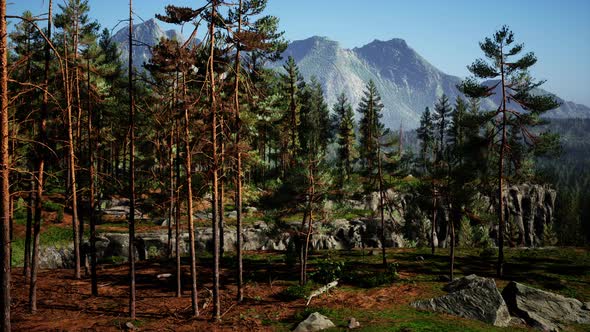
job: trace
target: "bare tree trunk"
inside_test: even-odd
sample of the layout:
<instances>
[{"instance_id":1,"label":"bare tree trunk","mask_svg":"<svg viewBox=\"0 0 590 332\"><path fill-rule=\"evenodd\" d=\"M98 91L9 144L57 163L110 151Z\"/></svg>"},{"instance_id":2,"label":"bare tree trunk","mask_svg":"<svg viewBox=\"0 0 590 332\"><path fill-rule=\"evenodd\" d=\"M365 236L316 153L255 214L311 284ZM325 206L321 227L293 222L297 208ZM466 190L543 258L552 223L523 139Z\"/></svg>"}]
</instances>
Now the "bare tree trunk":
<instances>
[{"instance_id":1,"label":"bare tree trunk","mask_svg":"<svg viewBox=\"0 0 590 332\"><path fill-rule=\"evenodd\" d=\"M240 58L241 45L238 40L236 47L235 70L236 79L235 80L234 93L235 111L236 133L235 140L236 162L236 183L235 202L237 215L236 219L237 237L237 242L236 246L238 270L237 273L237 298L238 302L243 302L243 271L242 248L242 166L241 153L240 149L241 131L240 106L239 99L239 84L241 67ZM238 34L241 33L242 23L242 10L243 0L239 0L238 16Z\"/></svg>"},{"instance_id":2,"label":"bare tree trunk","mask_svg":"<svg viewBox=\"0 0 590 332\"><path fill-rule=\"evenodd\" d=\"M0 71L1 75L0 82L0 167L0 175L2 182L0 209L0 217L2 220L0 234L2 240L0 248L0 255L2 259L2 264L0 277L1 291L0 301L2 309L1 319L2 323L1 327L2 331L11 331L11 318L10 311L11 297L10 293L11 279L11 269L10 252L11 248L10 237L10 229L9 202L10 198L9 185L9 177L10 173L9 168L10 159L9 152L9 127L7 85L8 77L7 65L8 67L7 57L8 53L7 42L6 1L0 0Z\"/></svg>"},{"instance_id":3,"label":"bare tree trunk","mask_svg":"<svg viewBox=\"0 0 590 332\"><path fill-rule=\"evenodd\" d=\"M66 53L65 58L65 80L66 108L67 112L66 116L68 139L68 156L69 178L72 201L72 222L74 246L74 262L75 278L80 280L80 239L78 223L78 214L76 176L76 167L74 147L72 110L72 90L68 72L69 70L67 50L67 41L64 34L64 49Z\"/></svg>"},{"instance_id":4,"label":"bare tree trunk","mask_svg":"<svg viewBox=\"0 0 590 332\"><path fill-rule=\"evenodd\" d=\"M82 146L81 133L82 127L82 123L81 119L82 115L81 99L80 94L80 82L78 60L79 34L79 7L76 7L75 22L75 28L73 49L74 69L74 81L76 96L77 115L76 118L76 138L74 142L76 142L78 146L76 153L81 156ZM84 233L84 226L83 215L80 215L78 221L79 230L78 234L79 238L78 242L79 246L78 250L81 254L82 250ZM72 169L75 169L75 164L73 164ZM75 184L75 180L71 182ZM76 207L77 209L77 202Z\"/></svg>"},{"instance_id":5,"label":"bare tree trunk","mask_svg":"<svg viewBox=\"0 0 590 332\"><path fill-rule=\"evenodd\" d=\"M196 257L194 232L193 213L192 181L192 163L191 156L192 152L190 142L190 129L189 131L190 121L188 108L185 104L184 110L185 130L185 138L186 160L185 165L186 169L187 201L187 205L189 240L190 255L191 283L191 295L192 313L195 317L199 315L198 304L198 299L196 277L197 279L196 264ZM183 73L183 99L186 100L186 86L185 73Z\"/></svg>"},{"instance_id":6,"label":"bare tree trunk","mask_svg":"<svg viewBox=\"0 0 590 332\"><path fill-rule=\"evenodd\" d=\"M497 275L500 279L503 275L504 257L504 231L505 227L504 204L503 185L504 187L504 163L507 140L507 115L506 104L507 100L506 93L506 87L504 67L504 59L501 60L502 100L502 136L500 146L500 155L498 169L498 194L499 202L498 215L499 221L498 242L499 254L498 252ZM503 52L502 48L499 52Z\"/></svg>"},{"instance_id":7,"label":"bare tree trunk","mask_svg":"<svg viewBox=\"0 0 590 332\"><path fill-rule=\"evenodd\" d=\"M32 174L29 184L29 191L27 201L27 209L25 237L24 260L23 275L25 276L25 280L29 280L31 271L31 244L33 216L33 208L34 204L33 193L35 190L35 182L34 177ZM34 171L31 173L34 174Z\"/></svg>"},{"instance_id":8,"label":"bare tree trunk","mask_svg":"<svg viewBox=\"0 0 590 332\"><path fill-rule=\"evenodd\" d=\"M455 225L455 221L453 216L451 219L450 217L450 232L451 230L450 239L451 242L450 247L450 273L449 278L450 276L450 281L454 281L454 273L455 253Z\"/></svg>"},{"instance_id":9,"label":"bare tree trunk","mask_svg":"<svg viewBox=\"0 0 590 332\"><path fill-rule=\"evenodd\" d=\"M39 243L42 207L42 203L45 156L45 151L47 140L47 130L48 104L49 96L48 92L49 82L50 54L50 45L52 26L52 0L49 0L47 34L47 38L44 51L44 86L43 98L41 108L41 116L38 122L38 141L42 143L41 151L38 155L38 160L36 176L36 185L33 234L33 248L32 252L30 281L29 298L29 311L34 314L37 310L37 298L36 294L37 282L37 275L39 255Z\"/></svg>"},{"instance_id":10,"label":"bare tree trunk","mask_svg":"<svg viewBox=\"0 0 590 332\"><path fill-rule=\"evenodd\" d=\"M87 84L88 102L87 106L88 116L87 122L89 155L89 193L90 213L89 217L90 227L90 249L91 285L91 292L93 296L98 296L97 267L96 242L96 224L95 201L96 192L95 183L96 172L95 167L95 153L98 149L97 140L93 136L93 129L90 98L90 59L87 59ZM82 227L80 231L84 231Z\"/></svg>"},{"instance_id":11,"label":"bare tree trunk","mask_svg":"<svg viewBox=\"0 0 590 332\"><path fill-rule=\"evenodd\" d=\"M384 189L382 168L381 147L380 143L377 138L376 142L378 153L377 158L378 156L378 172L379 182L380 204L380 209L381 231L382 258L382 263L384 268L388 267L387 266L385 235L385 231L384 208Z\"/></svg>"},{"instance_id":12,"label":"bare tree trunk","mask_svg":"<svg viewBox=\"0 0 590 332\"><path fill-rule=\"evenodd\" d=\"M171 258L173 253L172 242L172 223L174 215L174 201L175 197L174 192L174 156L173 152L174 138L174 122L171 122L171 127L169 144L168 155L169 163L170 167L169 172L169 183L170 197L169 195L170 202L168 218L168 257ZM174 107L171 112L173 115ZM173 116L170 117L173 118Z\"/></svg>"},{"instance_id":13,"label":"bare tree trunk","mask_svg":"<svg viewBox=\"0 0 590 332\"><path fill-rule=\"evenodd\" d=\"M180 243L180 235L181 213L180 214L181 204L179 187L180 181L180 151L179 147L180 143L179 130L179 123L178 119L175 121L176 125L175 135L176 143L176 162L175 164L176 172L175 191L176 189L175 208L175 245L177 280L176 296L180 298L182 295L182 286L181 282L182 276L181 264Z\"/></svg>"},{"instance_id":14,"label":"bare tree trunk","mask_svg":"<svg viewBox=\"0 0 590 332\"><path fill-rule=\"evenodd\" d=\"M128 81L129 107L130 145L129 157L130 161L129 174L129 198L130 202L129 223L129 251L128 255L129 265L130 288L129 297L129 312L131 320L136 318L136 299L135 260L135 160L134 156L135 148L135 112L133 84L133 13L132 0L129 0L129 32L128 36L129 50Z\"/></svg>"},{"instance_id":15,"label":"bare tree trunk","mask_svg":"<svg viewBox=\"0 0 590 332\"><path fill-rule=\"evenodd\" d=\"M209 71L210 99L211 124L212 134L211 132L212 153L212 205L213 249L213 318L218 321L221 320L219 290L219 251L220 247L219 240L219 224L217 219L219 215L218 207L218 194L219 190L218 173L217 130L217 116L215 78L214 68L215 32L215 21L217 17L218 0L212 0L211 19L209 25L210 47L208 73Z\"/></svg>"},{"instance_id":16,"label":"bare tree trunk","mask_svg":"<svg viewBox=\"0 0 590 332\"><path fill-rule=\"evenodd\" d=\"M224 111L225 110L221 109L220 116L220 129L219 142L220 148L219 155L220 159L219 176L219 232L220 254L220 258L223 257L224 251L224 226L225 210L224 206L225 176L225 139L224 135L225 129L225 120Z\"/></svg>"}]
</instances>

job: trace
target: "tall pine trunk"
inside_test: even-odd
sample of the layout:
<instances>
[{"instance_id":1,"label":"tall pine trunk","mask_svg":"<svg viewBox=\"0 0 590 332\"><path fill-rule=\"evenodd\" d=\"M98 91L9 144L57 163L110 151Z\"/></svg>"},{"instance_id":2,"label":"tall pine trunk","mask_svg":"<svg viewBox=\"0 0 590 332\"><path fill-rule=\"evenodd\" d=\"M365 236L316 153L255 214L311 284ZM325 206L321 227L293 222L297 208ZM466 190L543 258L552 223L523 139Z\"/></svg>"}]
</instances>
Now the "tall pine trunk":
<instances>
[{"instance_id":1,"label":"tall pine trunk","mask_svg":"<svg viewBox=\"0 0 590 332\"><path fill-rule=\"evenodd\" d=\"M37 286L37 275L39 260L39 244L41 220L43 198L44 174L45 158L46 154L44 150L47 143L47 129L48 107L49 95L48 91L49 85L50 53L50 44L52 28L52 0L49 0L48 21L45 47L44 52L44 81L43 85L44 89L41 110L41 115L38 124L38 141L42 144L39 149L43 149L38 154L36 177L36 185L33 232L30 282L29 297L29 311L34 314L37 310L37 296L36 292Z\"/></svg>"},{"instance_id":2,"label":"tall pine trunk","mask_svg":"<svg viewBox=\"0 0 590 332\"><path fill-rule=\"evenodd\" d=\"M234 89L235 115L236 130L235 141L236 164L235 195L235 201L237 216L236 215L237 241L236 245L237 259L237 298L238 302L243 302L243 271L242 248L242 164L240 147L241 133L240 105L239 100L239 85L241 64L240 63L240 56L241 46L238 39L236 47L235 68L235 76L236 74ZM242 26L242 10L243 0L239 0L238 16L238 27L237 31L240 35Z\"/></svg>"},{"instance_id":3,"label":"tall pine trunk","mask_svg":"<svg viewBox=\"0 0 590 332\"><path fill-rule=\"evenodd\" d=\"M95 207L96 186L95 179L96 175L95 164L95 152L98 151L97 137L93 137L93 128L90 97L90 58L87 61L87 94L88 92L87 104L88 120L87 118L89 165L89 201L90 209L89 213L90 231L90 258L91 280L91 294L98 297L97 265L96 244L96 218Z\"/></svg>"},{"instance_id":4,"label":"tall pine trunk","mask_svg":"<svg viewBox=\"0 0 590 332\"><path fill-rule=\"evenodd\" d=\"M135 319L136 315L136 291L135 268L135 160L134 156L135 148L135 112L133 84L133 13L132 0L129 0L129 33L128 37L129 49L128 82L129 106L130 145L129 158L129 198L130 202L129 223L129 241L128 250L130 288L129 295L129 314L131 319Z\"/></svg>"},{"instance_id":5,"label":"tall pine trunk","mask_svg":"<svg viewBox=\"0 0 590 332\"><path fill-rule=\"evenodd\" d=\"M504 59L502 59L500 64L501 70L502 100L502 108L501 112L502 116L502 136L500 144L500 155L498 169L498 197L499 201L498 214L499 221L498 240L498 246L499 250L497 268L497 275L500 279L503 275L504 257L504 232L505 226L504 203L503 186L504 188L504 163L507 140L507 115L506 104L507 100L506 93L506 87L504 65ZM501 48L500 53L504 52Z\"/></svg>"},{"instance_id":6,"label":"tall pine trunk","mask_svg":"<svg viewBox=\"0 0 590 332\"><path fill-rule=\"evenodd\" d=\"M219 167L218 161L217 125L217 116L216 95L214 66L215 46L215 21L217 18L217 10L218 4L217 0L212 0L211 15L209 25L210 48L208 68L210 91L211 133L212 155L212 217L213 239L213 319L220 320L220 307L219 284L220 275L219 274L219 256L220 252L219 233L219 224L218 220L219 214L218 196L219 190L218 167Z\"/></svg>"},{"instance_id":7,"label":"tall pine trunk","mask_svg":"<svg viewBox=\"0 0 590 332\"><path fill-rule=\"evenodd\" d=\"M184 126L186 157L185 165L186 171L187 199L187 211L189 236L190 258L191 290L191 296L192 312L193 316L199 316L198 305L198 299L196 277L197 277L196 266L196 257L194 231L193 214L192 180L192 164L190 138L190 119L187 105L184 105L184 119L185 121ZM185 73L183 73L183 100L186 100L186 86Z\"/></svg>"},{"instance_id":8,"label":"tall pine trunk","mask_svg":"<svg viewBox=\"0 0 590 332\"><path fill-rule=\"evenodd\" d=\"M80 239L78 223L78 204L77 197L75 152L74 147L73 126L72 103L72 89L69 74L69 70L67 50L67 42L65 35L64 33L64 49L66 52L65 57L65 78L64 82L65 86L66 104L66 112L67 131L68 139L67 143L68 147L68 158L67 163L69 168L68 173L69 186L71 193L72 223L74 246L74 270L76 279L80 279Z\"/></svg>"},{"instance_id":9,"label":"tall pine trunk","mask_svg":"<svg viewBox=\"0 0 590 332\"><path fill-rule=\"evenodd\" d=\"M6 0L0 0L0 71L1 75L0 82L0 166L1 187L0 218L2 218L0 234L1 238L0 254L2 262L0 277L1 291L0 301L2 309L1 320L1 326L3 331L10 331L11 327L10 305L11 301L10 288L11 283L10 240L10 218L9 165L10 161L9 156L9 127L7 85L8 77L7 64L7 57L8 53L7 42Z\"/></svg>"},{"instance_id":10,"label":"tall pine trunk","mask_svg":"<svg viewBox=\"0 0 590 332\"><path fill-rule=\"evenodd\" d=\"M380 211L381 233L382 259L382 263L384 268L388 267L387 266L385 235L385 229L384 206L384 188L382 168L381 145L378 139L376 139L377 149L378 155L377 153L378 161L379 192L380 198Z\"/></svg>"}]
</instances>

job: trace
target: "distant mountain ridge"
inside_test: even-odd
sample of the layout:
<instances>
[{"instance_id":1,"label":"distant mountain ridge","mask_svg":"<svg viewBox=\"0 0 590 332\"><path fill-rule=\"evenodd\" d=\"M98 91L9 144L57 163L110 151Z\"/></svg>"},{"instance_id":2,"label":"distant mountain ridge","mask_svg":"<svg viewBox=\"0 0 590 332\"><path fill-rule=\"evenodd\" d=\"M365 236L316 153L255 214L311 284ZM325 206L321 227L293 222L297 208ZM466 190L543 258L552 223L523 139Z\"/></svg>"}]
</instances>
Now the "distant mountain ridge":
<instances>
[{"instance_id":1,"label":"distant mountain ridge","mask_svg":"<svg viewBox=\"0 0 590 332\"><path fill-rule=\"evenodd\" d=\"M362 97L366 82L371 79L376 83L385 107L383 121L388 128L398 128L402 122L405 128L417 128L419 119L426 106L433 108L439 95L446 94L453 104L456 97L461 94L455 86L461 82L461 78L447 74L436 68L409 46L405 40L396 38L387 41L375 40L364 46L351 49L344 49L336 42L324 37L315 36L304 40L293 41L284 53L283 57L293 56L303 76L307 81L314 75L322 84L328 102L331 106L342 91L346 94L355 108ZM555 96L562 106L548 112L546 116L552 118L590 118L590 107L565 100ZM482 101L481 106L486 109L496 109L498 104L497 95ZM271 66L279 69L284 60ZM549 93L539 88L538 93Z\"/></svg>"},{"instance_id":2,"label":"distant mountain ridge","mask_svg":"<svg viewBox=\"0 0 590 332\"><path fill-rule=\"evenodd\" d=\"M164 31L158 24L155 18L151 19L141 23L133 25L133 35L132 37L134 41L133 48L133 63L135 68L142 68L143 64L148 62L152 56L150 48L158 43L161 38L184 40L184 38L180 32L173 30ZM128 57L129 47L128 38L129 24L114 34L112 38L114 42L118 43L121 59L126 67L129 62L129 55Z\"/></svg>"},{"instance_id":3,"label":"distant mountain ridge","mask_svg":"<svg viewBox=\"0 0 590 332\"><path fill-rule=\"evenodd\" d=\"M433 108L437 98L445 93L453 103L460 94L456 87L462 78L447 74L436 68L409 46L405 40L397 38L387 41L375 40L361 47L350 49L342 48L339 43L324 37L313 36L307 39L291 42L283 55L283 60L268 65L282 71L282 65L288 56L292 56L298 64L301 73L307 81L314 75L322 85L329 107L334 104L338 95L344 91L355 109L361 99L367 82L373 79L379 91L385 106L383 121L388 128L398 128L402 123L405 128L417 128L419 119L426 106ZM134 26L134 39L143 46L134 46L133 65L139 68L151 58L149 47L155 45L162 37L183 40L183 36L175 30L163 31L154 18ZM590 107L557 98L563 104L558 109L548 112L547 116L557 118L590 118ZM113 40L118 42L122 60L128 64L128 26L120 30L113 36ZM497 95L482 102L482 108L492 109L497 107Z\"/></svg>"}]
</instances>

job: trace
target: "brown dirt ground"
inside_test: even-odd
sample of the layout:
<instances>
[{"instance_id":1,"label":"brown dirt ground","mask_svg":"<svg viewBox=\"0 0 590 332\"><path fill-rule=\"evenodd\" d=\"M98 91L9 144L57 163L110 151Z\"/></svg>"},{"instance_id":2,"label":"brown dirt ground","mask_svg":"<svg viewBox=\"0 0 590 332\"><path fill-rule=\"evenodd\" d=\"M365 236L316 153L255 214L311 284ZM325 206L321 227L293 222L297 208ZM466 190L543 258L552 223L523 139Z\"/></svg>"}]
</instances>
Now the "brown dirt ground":
<instances>
[{"instance_id":1,"label":"brown dirt ground","mask_svg":"<svg viewBox=\"0 0 590 332\"><path fill-rule=\"evenodd\" d=\"M211 304L202 310L202 305L210 299L210 271L200 269L204 282L198 281L200 315L197 319L190 317L191 299L187 284L189 280L188 269L183 270L184 293L182 298L175 298L175 280L165 281L158 280L156 276L160 273L172 272L173 266L163 266L157 263L142 263L137 263L137 317L139 330L150 331L268 331L273 329L262 322L284 320L305 309L305 300L285 301L278 296L288 285L279 281L271 283L248 283L245 288L245 301L238 305L235 300L236 287L225 280L221 291L222 323L211 322L212 311ZM73 270L44 270L40 272L38 286L38 310L36 314L28 313L28 288L19 270L15 269L13 283L13 330L18 331L108 331L123 329L128 320L128 269L126 265L113 266L99 266L99 298L92 297L90 293L90 281L87 276L79 280L73 279ZM409 302L424 295L430 291L417 285L398 283L389 286L361 291L336 288L327 295L313 299L311 305L320 303L323 308L348 308L379 309ZM228 279L227 274L221 279Z\"/></svg>"}]
</instances>

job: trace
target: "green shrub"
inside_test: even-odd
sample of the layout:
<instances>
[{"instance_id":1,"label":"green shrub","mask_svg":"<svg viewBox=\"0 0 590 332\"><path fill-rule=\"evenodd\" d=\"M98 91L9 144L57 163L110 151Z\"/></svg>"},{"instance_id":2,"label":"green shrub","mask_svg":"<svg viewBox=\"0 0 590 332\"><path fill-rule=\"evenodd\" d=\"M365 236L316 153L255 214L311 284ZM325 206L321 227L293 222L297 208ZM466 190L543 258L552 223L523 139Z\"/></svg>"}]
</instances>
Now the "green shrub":
<instances>
[{"instance_id":1,"label":"green shrub","mask_svg":"<svg viewBox=\"0 0 590 332\"><path fill-rule=\"evenodd\" d=\"M281 293L281 297L286 300L290 301L291 300L303 299L307 298L313 289L312 288L310 283L307 284L303 286L297 285L291 286L287 288Z\"/></svg>"},{"instance_id":2,"label":"green shrub","mask_svg":"<svg viewBox=\"0 0 590 332\"><path fill-rule=\"evenodd\" d=\"M497 248L492 247L488 247L481 250L479 256L482 258L492 258L497 256Z\"/></svg>"},{"instance_id":3,"label":"green shrub","mask_svg":"<svg viewBox=\"0 0 590 332\"><path fill-rule=\"evenodd\" d=\"M334 261L328 258L320 261L317 265L316 270L311 273L311 278L315 281L322 284L327 284L333 281L341 278L345 269L345 262L339 261Z\"/></svg>"},{"instance_id":4,"label":"green shrub","mask_svg":"<svg viewBox=\"0 0 590 332\"><path fill-rule=\"evenodd\" d=\"M399 279L399 274L397 273L398 263L388 263L385 271L381 270L370 273L356 273L351 270L347 274L343 275L342 279L347 282L362 288L372 288L387 284L390 284Z\"/></svg>"}]
</instances>

